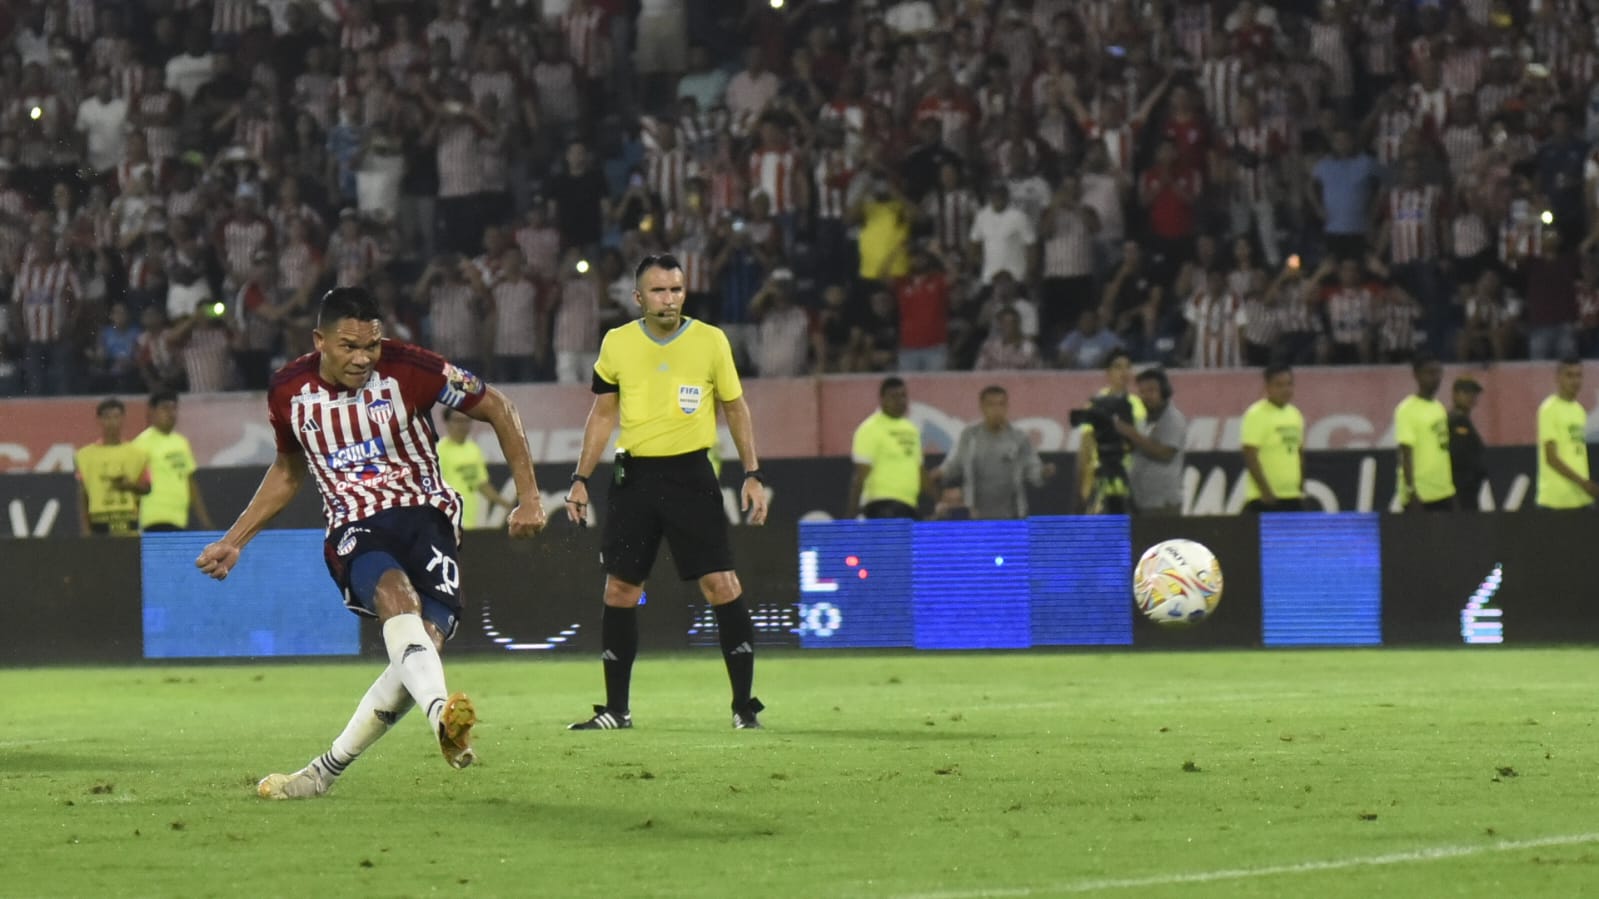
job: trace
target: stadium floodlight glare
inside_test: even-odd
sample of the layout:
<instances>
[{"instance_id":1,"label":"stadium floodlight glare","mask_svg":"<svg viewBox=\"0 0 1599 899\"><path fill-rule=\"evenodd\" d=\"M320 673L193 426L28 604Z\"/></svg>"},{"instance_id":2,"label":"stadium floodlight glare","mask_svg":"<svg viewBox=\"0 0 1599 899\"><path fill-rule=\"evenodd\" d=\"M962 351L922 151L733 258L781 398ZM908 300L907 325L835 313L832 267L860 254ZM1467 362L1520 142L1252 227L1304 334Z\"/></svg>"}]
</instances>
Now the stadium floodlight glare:
<instances>
[{"instance_id":1,"label":"stadium floodlight glare","mask_svg":"<svg viewBox=\"0 0 1599 899\"><path fill-rule=\"evenodd\" d=\"M579 259L576 264L575 269L580 274L587 274L590 268L588 261L585 259Z\"/></svg>"}]
</instances>

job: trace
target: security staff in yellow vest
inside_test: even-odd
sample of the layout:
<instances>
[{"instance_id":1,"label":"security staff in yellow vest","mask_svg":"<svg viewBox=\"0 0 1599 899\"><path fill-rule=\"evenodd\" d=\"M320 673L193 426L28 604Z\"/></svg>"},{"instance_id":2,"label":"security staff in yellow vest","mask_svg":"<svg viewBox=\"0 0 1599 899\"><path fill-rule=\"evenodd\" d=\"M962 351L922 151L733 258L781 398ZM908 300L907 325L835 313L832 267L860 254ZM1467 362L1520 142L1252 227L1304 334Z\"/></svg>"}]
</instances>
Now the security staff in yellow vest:
<instances>
[{"instance_id":1,"label":"security staff in yellow vest","mask_svg":"<svg viewBox=\"0 0 1599 899\"><path fill-rule=\"evenodd\" d=\"M880 408L861 423L854 433L851 452L854 468L845 509L846 519L863 513L866 518L917 518L920 495L928 484L923 469L923 452L919 428L906 417L909 403L907 386L901 378L889 377L880 384Z\"/></svg>"},{"instance_id":2,"label":"security staff in yellow vest","mask_svg":"<svg viewBox=\"0 0 1599 899\"><path fill-rule=\"evenodd\" d=\"M102 440L79 449L75 456L79 490L80 525L83 535L135 536L138 532L140 498L149 493L148 455L142 448L123 441L122 435L125 407L121 400L109 398L98 404L96 411Z\"/></svg>"},{"instance_id":3,"label":"security staff in yellow vest","mask_svg":"<svg viewBox=\"0 0 1599 899\"><path fill-rule=\"evenodd\" d=\"M175 531L188 529L192 512L195 520L204 531L215 529L195 479L197 463L188 439L176 431L179 396L174 391L162 390L151 394L148 408L149 426L133 440L133 444L144 450L149 458L150 490L140 503L139 520L140 530L146 532Z\"/></svg>"}]
</instances>

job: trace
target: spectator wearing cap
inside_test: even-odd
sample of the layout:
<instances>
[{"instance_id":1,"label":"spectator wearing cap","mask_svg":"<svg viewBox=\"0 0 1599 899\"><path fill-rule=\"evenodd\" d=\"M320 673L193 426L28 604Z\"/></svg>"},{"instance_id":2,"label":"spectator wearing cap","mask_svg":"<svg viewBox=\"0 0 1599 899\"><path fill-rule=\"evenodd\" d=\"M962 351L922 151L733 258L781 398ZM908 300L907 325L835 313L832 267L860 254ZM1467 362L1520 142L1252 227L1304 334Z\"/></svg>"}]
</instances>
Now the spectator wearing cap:
<instances>
[{"instance_id":1,"label":"spectator wearing cap","mask_svg":"<svg viewBox=\"0 0 1599 899\"><path fill-rule=\"evenodd\" d=\"M772 271L766 283L750 302L751 312L757 321L754 344L751 353L754 370L760 377L794 377L805 374L809 370L810 318L794 301L794 272L787 268L777 268Z\"/></svg>"},{"instance_id":2,"label":"spectator wearing cap","mask_svg":"<svg viewBox=\"0 0 1599 899\"><path fill-rule=\"evenodd\" d=\"M1450 410L1448 416L1449 450L1458 508L1468 511L1480 510L1480 493L1487 476L1484 442L1470 417L1483 388L1477 380L1468 375L1456 378L1452 385Z\"/></svg>"}]
</instances>

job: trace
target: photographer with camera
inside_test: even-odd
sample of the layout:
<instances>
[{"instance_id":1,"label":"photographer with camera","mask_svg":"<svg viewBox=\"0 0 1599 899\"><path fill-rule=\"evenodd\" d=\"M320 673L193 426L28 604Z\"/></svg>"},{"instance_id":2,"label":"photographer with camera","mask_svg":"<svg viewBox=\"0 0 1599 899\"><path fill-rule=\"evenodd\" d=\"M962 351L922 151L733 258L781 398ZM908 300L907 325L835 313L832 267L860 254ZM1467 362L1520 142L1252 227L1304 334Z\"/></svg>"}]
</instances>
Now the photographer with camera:
<instances>
[{"instance_id":1,"label":"photographer with camera","mask_svg":"<svg viewBox=\"0 0 1599 899\"><path fill-rule=\"evenodd\" d=\"M1136 376L1136 394L1147 410L1147 421L1140 426L1120 421L1113 423L1116 429L1131 445L1136 460L1129 473L1132 498L1137 514L1180 517L1183 513L1182 479L1184 470L1187 420L1171 401L1174 392L1166 373L1161 368L1148 368Z\"/></svg>"},{"instance_id":2,"label":"photographer with camera","mask_svg":"<svg viewBox=\"0 0 1599 899\"><path fill-rule=\"evenodd\" d=\"M1092 399L1088 406L1070 411L1070 425L1079 430L1081 441L1076 457L1078 493L1082 514L1129 514L1132 510L1131 493L1128 474L1130 445L1118 425L1141 427L1148 417L1142 399L1129 393L1131 377L1131 358L1125 350L1116 349L1107 357L1105 369L1107 384Z\"/></svg>"}]
</instances>

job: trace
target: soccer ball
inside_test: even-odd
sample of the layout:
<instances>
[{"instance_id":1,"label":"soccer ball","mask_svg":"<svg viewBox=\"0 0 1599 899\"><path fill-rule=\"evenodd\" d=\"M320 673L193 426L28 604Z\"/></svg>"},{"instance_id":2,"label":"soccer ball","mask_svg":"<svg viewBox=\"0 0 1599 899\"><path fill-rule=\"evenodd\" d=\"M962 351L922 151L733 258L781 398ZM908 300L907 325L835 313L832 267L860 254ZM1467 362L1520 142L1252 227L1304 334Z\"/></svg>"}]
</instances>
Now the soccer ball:
<instances>
[{"instance_id":1,"label":"soccer ball","mask_svg":"<svg viewBox=\"0 0 1599 899\"><path fill-rule=\"evenodd\" d=\"M1185 539L1171 539L1151 546L1140 558L1134 571L1134 597L1137 608L1152 621L1162 625L1194 624L1209 617L1220 601L1223 585L1223 576L1218 560L1208 548L1197 542Z\"/></svg>"}]
</instances>

